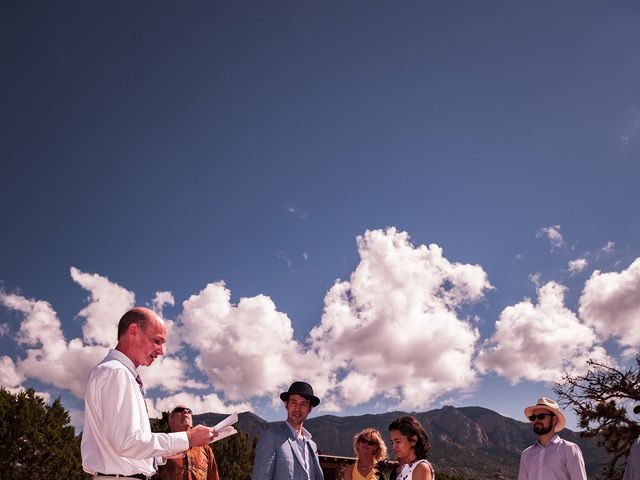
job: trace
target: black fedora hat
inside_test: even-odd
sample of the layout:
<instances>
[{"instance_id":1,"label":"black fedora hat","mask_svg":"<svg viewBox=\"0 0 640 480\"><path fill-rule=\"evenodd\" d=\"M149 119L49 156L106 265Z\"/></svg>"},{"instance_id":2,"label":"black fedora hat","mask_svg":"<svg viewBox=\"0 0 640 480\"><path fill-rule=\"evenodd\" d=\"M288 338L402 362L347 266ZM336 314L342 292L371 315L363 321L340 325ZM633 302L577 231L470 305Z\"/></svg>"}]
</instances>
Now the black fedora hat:
<instances>
[{"instance_id":1,"label":"black fedora hat","mask_svg":"<svg viewBox=\"0 0 640 480\"><path fill-rule=\"evenodd\" d=\"M316 407L320 402L320 399L314 395L313 389L310 384L301 381L297 381L292 383L287 392L282 392L280 395L281 401L287 402L290 394L296 394L304 397L310 400L312 407Z\"/></svg>"}]
</instances>

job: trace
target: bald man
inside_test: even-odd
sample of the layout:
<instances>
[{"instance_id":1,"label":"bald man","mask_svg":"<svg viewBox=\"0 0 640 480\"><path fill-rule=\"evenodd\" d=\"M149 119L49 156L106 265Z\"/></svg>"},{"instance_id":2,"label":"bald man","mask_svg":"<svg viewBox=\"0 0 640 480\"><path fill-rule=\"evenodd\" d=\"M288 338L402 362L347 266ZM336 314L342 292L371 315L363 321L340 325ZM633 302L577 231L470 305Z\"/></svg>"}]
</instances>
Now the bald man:
<instances>
[{"instance_id":1,"label":"bald man","mask_svg":"<svg viewBox=\"0 0 640 480\"><path fill-rule=\"evenodd\" d=\"M82 437L81 449L84 471L99 479L134 478L145 480L156 473L156 465L165 463L166 458L180 453L191 447L205 445L212 441L216 434L211 428L200 425L186 431L164 434L151 432L143 385L136 369L140 366L149 366L159 356L164 354L167 330L163 320L153 311L143 307L136 307L124 314L118 323L118 339L116 347L93 370L89 378L85 392L84 427Z\"/></svg>"},{"instance_id":2,"label":"bald man","mask_svg":"<svg viewBox=\"0 0 640 480\"><path fill-rule=\"evenodd\" d=\"M219 480L218 470L214 453L210 445L206 445L199 447L193 447L177 457L168 460L167 464L159 467L159 473L157 479L162 480ZM188 431L192 429L192 412L190 408L184 405L178 405L171 411L168 422L169 426L171 432Z\"/></svg>"}]
</instances>

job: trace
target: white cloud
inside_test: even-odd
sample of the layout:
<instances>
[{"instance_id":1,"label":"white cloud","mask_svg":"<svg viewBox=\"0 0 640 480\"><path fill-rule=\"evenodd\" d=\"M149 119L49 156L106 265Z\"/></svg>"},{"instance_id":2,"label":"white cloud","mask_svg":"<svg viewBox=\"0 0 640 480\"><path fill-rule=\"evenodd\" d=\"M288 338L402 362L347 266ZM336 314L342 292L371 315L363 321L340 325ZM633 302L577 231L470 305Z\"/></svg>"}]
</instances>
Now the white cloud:
<instances>
[{"instance_id":1,"label":"white cloud","mask_svg":"<svg viewBox=\"0 0 640 480\"><path fill-rule=\"evenodd\" d=\"M554 225L540 228L536 233L536 237L547 237L551 243L553 248L558 248L564 245L564 240L562 235L560 231L562 227L559 225Z\"/></svg>"},{"instance_id":2,"label":"white cloud","mask_svg":"<svg viewBox=\"0 0 640 480\"><path fill-rule=\"evenodd\" d=\"M2 356L0 359L0 386L7 388L15 388L20 386L25 379L23 375L17 371L16 367L13 361L10 357L6 356Z\"/></svg>"},{"instance_id":3,"label":"white cloud","mask_svg":"<svg viewBox=\"0 0 640 480\"><path fill-rule=\"evenodd\" d=\"M397 402L398 408L420 408L430 404L438 397L454 390L468 388L475 379L472 358L479 334L467 320L458 317L457 310L461 305L480 300L491 286L483 269L476 265L453 263L444 258L440 246L412 246L408 234L390 229L369 231L357 239L361 261L348 281L337 281L327 294L321 323L311 331L312 347L322 358L322 368L349 372L328 400L341 404L354 405L370 399L374 392L381 393Z\"/></svg>"},{"instance_id":4,"label":"white cloud","mask_svg":"<svg viewBox=\"0 0 640 480\"><path fill-rule=\"evenodd\" d=\"M99 346L83 346L81 339L74 339L67 343L62 332L61 325L56 313L48 302L32 300L18 295L0 292L0 303L6 307L22 313L23 317L18 335L18 342L27 346L26 357L16 362L18 372L25 377L38 379L44 383L70 390L75 396L82 398L86 382L91 369L106 355L107 349Z\"/></svg>"},{"instance_id":5,"label":"white cloud","mask_svg":"<svg viewBox=\"0 0 640 480\"><path fill-rule=\"evenodd\" d=\"M302 347L293 337L293 328L287 315L278 311L270 298L263 295L241 299L236 306L230 302L230 292L222 282L208 284L202 291L183 302L183 310L179 318L182 323L181 331L186 343L198 352L195 363L208 377L215 390L224 392L227 399L234 401L243 400L253 396L274 395L290 383L293 378L309 378L319 366L312 353L303 351Z\"/></svg>"},{"instance_id":6,"label":"white cloud","mask_svg":"<svg viewBox=\"0 0 640 480\"><path fill-rule=\"evenodd\" d=\"M157 291L152 302L152 309L162 317L163 309L165 305L175 306L175 301L173 295L171 291Z\"/></svg>"},{"instance_id":7,"label":"white cloud","mask_svg":"<svg viewBox=\"0 0 640 480\"><path fill-rule=\"evenodd\" d=\"M165 355L156 359L151 366L140 370L140 375L147 391L154 389L159 389L170 392L175 392L184 388L192 388L203 389L207 386L188 378L188 372L189 366L184 360L179 358Z\"/></svg>"},{"instance_id":8,"label":"white cloud","mask_svg":"<svg viewBox=\"0 0 640 480\"><path fill-rule=\"evenodd\" d=\"M187 406L196 414L206 413L210 412L228 414L239 412L252 411L252 407L250 403L245 402L239 403L224 403L216 394L202 395L193 395L183 392L174 395L158 399L154 402L148 402L150 416L159 418L164 411L170 411L177 405L182 404Z\"/></svg>"},{"instance_id":9,"label":"white cloud","mask_svg":"<svg viewBox=\"0 0 640 480\"><path fill-rule=\"evenodd\" d=\"M542 274L540 272L536 272L536 273L528 275L528 279L538 288L540 287Z\"/></svg>"},{"instance_id":10,"label":"white cloud","mask_svg":"<svg viewBox=\"0 0 640 480\"><path fill-rule=\"evenodd\" d=\"M605 253L610 253L614 250L615 246L615 242L611 241L609 241L600 249Z\"/></svg>"},{"instance_id":11,"label":"white cloud","mask_svg":"<svg viewBox=\"0 0 640 480\"><path fill-rule=\"evenodd\" d=\"M116 284L111 282L105 277L95 274L84 273L72 266L70 272L72 278L79 285L90 292L89 303L78 315L87 318L82 330L86 343L113 347L117 342L117 326L121 316L134 306L135 295L131 292Z\"/></svg>"},{"instance_id":12,"label":"white cloud","mask_svg":"<svg viewBox=\"0 0 640 480\"><path fill-rule=\"evenodd\" d=\"M10 329L10 328L8 323L4 323L0 324L0 338L1 338L8 334Z\"/></svg>"},{"instance_id":13,"label":"white cloud","mask_svg":"<svg viewBox=\"0 0 640 480\"><path fill-rule=\"evenodd\" d=\"M586 283L579 302L579 313L584 322L594 328L603 339L615 337L621 346L636 347L640 346L640 282L640 258L637 258L627 269L621 272L615 272L603 273L598 270L594 271Z\"/></svg>"},{"instance_id":14,"label":"white cloud","mask_svg":"<svg viewBox=\"0 0 640 480\"><path fill-rule=\"evenodd\" d=\"M549 382L558 381L566 373L573 374L584 370L586 361L590 358L612 363L598 342L595 332L589 327L580 322L576 315L564 305L565 287L555 282L549 282L538 289L538 305L534 304L528 299L504 309L496 323L495 331L478 356L478 365L483 372L492 370L503 376L513 383L525 380Z\"/></svg>"},{"instance_id":15,"label":"white cloud","mask_svg":"<svg viewBox=\"0 0 640 480\"><path fill-rule=\"evenodd\" d=\"M377 381L375 376L371 374L367 375L356 372L350 372L346 377L339 382L338 387L340 391L340 397L344 399L344 403L349 406L356 405L367 402L376 395L377 385Z\"/></svg>"},{"instance_id":16,"label":"white cloud","mask_svg":"<svg viewBox=\"0 0 640 480\"><path fill-rule=\"evenodd\" d=\"M588 265L588 263L587 259L583 258L577 258L579 259L575 259L568 262L568 269L570 274L573 275L583 271Z\"/></svg>"}]
</instances>

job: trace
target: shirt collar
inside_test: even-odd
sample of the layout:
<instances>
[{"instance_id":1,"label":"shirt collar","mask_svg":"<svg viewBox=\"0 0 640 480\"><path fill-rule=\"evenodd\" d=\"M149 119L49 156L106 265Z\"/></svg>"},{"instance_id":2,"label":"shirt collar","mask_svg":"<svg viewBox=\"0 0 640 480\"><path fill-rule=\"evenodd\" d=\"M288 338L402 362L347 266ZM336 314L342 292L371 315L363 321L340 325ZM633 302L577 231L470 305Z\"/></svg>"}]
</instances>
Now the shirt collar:
<instances>
[{"instance_id":1,"label":"shirt collar","mask_svg":"<svg viewBox=\"0 0 640 480\"><path fill-rule=\"evenodd\" d=\"M297 438L301 436L306 440L310 440L312 436L311 435L303 426L301 429L301 433L297 433L299 432L287 421L285 421L286 424L290 430L294 435Z\"/></svg>"},{"instance_id":2,"label":"shirt collar","mask_svg":"<svg viewBox=\"0 0 640 480\"><path fill-rule=\"evenodd\" d=\"M552 444L556 444L560 442L560 438L557 433L549 440L549 441L547 445L548 446ZM541 448L546 448L546 447L540 444L538 440L536 443L536 445Z\"/></svg>"},{"instance_id":3,"label":"shirt collar","mask_svg":"<svg viewBox=\"0 0 640 480\"><path fill-rule=\"evenodd\" d=\"M130 358L123 353L116 349L112 349L105 358L102 363L113 360L119 361L121 363L132 373L135 378L138 374L138 373L133 363Z\"/></svg>"}]
</instances>

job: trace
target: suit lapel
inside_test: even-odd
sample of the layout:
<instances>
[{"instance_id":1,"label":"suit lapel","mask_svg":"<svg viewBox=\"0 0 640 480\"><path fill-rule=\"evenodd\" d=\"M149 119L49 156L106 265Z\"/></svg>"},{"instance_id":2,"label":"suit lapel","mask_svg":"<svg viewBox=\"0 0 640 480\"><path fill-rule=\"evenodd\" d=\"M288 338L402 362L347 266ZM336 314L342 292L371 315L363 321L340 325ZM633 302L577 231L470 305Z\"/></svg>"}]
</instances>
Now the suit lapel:
<instances>
[{"instance_id":1,"label":"suit lapel","mask_svg":"<svg viewBox=\"0 0 640 480\"><path fill-rule=\"evenodd\" d=\"M304 459L301 454L299 447L297 443L293 438L289 437L289 442L292 450L294 454L301 466L305 472L307 471L307 467L305 465Z\"/></svg>"},{"instance_id":2,"label":"suit lapel","mask_svg":"<svg viewBox=\"0 0 640 480\"><path fill-rule=\"evenodd\" d=\"M287 438L294 456L297 459L304 471L308 473L308 469L305 465L304 459L301 453L297 442L288 426L286 424L282 426L286 429L287 434ZM309 455L309 461L312 461L311 456L313 455ZM305 440L305 448L307 448L306 442Z\"/></svg>"}]
</instances>

